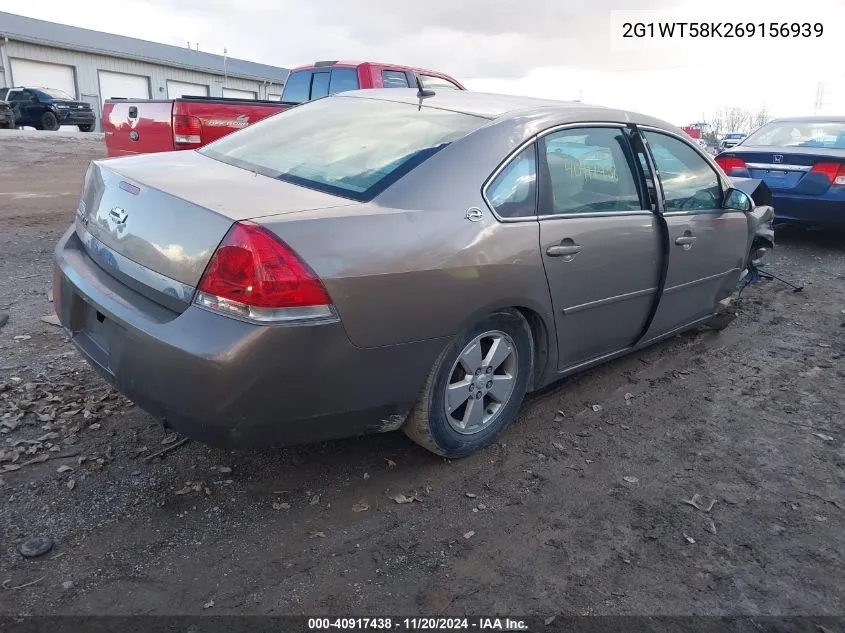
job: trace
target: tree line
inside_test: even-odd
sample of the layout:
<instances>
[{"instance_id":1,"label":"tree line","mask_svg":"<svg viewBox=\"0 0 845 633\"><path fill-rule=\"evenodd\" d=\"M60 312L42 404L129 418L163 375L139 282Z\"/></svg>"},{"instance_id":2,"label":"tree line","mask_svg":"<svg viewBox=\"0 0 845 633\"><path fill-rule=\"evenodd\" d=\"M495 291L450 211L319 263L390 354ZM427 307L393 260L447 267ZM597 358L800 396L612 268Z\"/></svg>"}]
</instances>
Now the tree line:
<instances>
[{"instance_id":1,"label":"tree line","mask_svg":"<svg viewBox=\"0 0 845 633\"><path fill-rule=\"evenodd\" d=\"M739 132L750 133L769 121L770 117L766 107L763 107L755 113L739 107L728 107L719 111L708 120L709 127L703 136L706 140L715 142L725 134L731 132Z\"/></svg>"}]
</instances>

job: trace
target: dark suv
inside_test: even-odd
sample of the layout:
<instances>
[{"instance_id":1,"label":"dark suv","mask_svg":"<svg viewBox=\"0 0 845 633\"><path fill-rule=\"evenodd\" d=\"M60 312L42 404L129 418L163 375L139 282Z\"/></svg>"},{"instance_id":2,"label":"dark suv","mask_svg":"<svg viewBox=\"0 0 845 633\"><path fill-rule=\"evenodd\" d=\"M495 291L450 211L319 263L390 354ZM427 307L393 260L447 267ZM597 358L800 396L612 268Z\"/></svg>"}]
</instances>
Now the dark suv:
<instances>
[{"instance_id":1,"label":"dark suv","mask_svg":"<svg viewBox=\"0 0 845 633\"><path fill-rule=\"evenodd\" d=\"M0 100L7 102L15 113L15 126L30 126L40 130L58 130L61 125L76 125L82 133L94 131L96 117L89 103L78 101L60 89L13 87L0 89Z\"/></svg>"}]
</instances>

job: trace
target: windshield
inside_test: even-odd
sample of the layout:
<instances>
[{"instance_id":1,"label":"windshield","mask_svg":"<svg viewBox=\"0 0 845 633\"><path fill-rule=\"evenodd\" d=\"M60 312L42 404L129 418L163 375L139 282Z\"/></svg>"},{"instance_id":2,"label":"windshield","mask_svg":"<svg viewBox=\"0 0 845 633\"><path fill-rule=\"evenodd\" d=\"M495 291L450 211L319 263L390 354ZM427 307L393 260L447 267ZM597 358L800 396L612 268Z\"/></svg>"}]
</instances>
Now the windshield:
<instances>
[{"instance_id":1,"label":"windshield","mask_svg":"<svg viewBox=\"0 0 845 633\"><path fill-rule=\"evenodd\" d=\"M845 122L805 121L780 121L770 123L761 128L746 139L744 145L755 146L801 147L845 149Z\"/></svg>"},{"instance_id":2,"label":"windshield","mask_svg":"<svg viewBox=\"0 0 845 633\"><path fill-rule=\"evenodd\" d=\"M39 88L40 91L46 94L50 97L55 99L72 100L75 98L70 95L62 90L51 88Z\"/></svg>"},{"instance_id":3,"label":"windshield","mask_svg":"<svg viewBox=\"0 0 845 633\"><path fill-rule=\"evenodd\" d=\"M442 148L487 123L486 119L465 114L425 107L418 111L418 105L359 98L331 97L295 107L229 135L199 150L203 155L261 174L337 195L362 201L369 200Z\"/></svg>"}]
</instances>

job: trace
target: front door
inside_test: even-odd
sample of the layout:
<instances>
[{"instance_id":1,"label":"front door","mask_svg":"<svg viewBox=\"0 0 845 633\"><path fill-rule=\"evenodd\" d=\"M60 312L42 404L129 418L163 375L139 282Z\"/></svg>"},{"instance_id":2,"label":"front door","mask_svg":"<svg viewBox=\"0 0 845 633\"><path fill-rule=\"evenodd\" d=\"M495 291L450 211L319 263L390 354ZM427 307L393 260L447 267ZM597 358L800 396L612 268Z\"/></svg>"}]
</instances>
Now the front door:
<instances>
[{"instance_id":1,"label":"front door","mask_svg":"<svg viewBox=\"0 0 845 633\"><path fill-rule=\"evenodd\" d=\"M664 200L664 218L667 224L669 261L663 294L657 311L644 341L706 317L714 312L721 292L727 286L732 286L739 280L747 243L747 218L741 211L723 210L724 188L718 174L691 143L663 132L642 131L654 161Z\"/></svg>"},{"instance_id":2,"label":"front door","mask_svg":"<svg viewBox=\"0 0 845 633\"><path fill-rule=\"evenodd\" d=\"M661 231L645 192L639 187L627 132L620 126L566 128L549 134L540 141L540 186L539 205L540 245L555 315L559 357L559 369L563 370L629 347L638 339L652 310L656 297L662 263Z\"/></svg>"},{"instance_id":3,"label":"front door","mask_svg":"<svg viewBox=\"0 0 845 633\"><path fill-rule=\"evenodd\" d=\"M32 94L28 91L20 89L9 90L6 99L13 111L16 121L16 126L20 127L28 125L33 125L34 121L30 121L30 110L28 102L33 98Z\"/></svg>"}]
</instances>

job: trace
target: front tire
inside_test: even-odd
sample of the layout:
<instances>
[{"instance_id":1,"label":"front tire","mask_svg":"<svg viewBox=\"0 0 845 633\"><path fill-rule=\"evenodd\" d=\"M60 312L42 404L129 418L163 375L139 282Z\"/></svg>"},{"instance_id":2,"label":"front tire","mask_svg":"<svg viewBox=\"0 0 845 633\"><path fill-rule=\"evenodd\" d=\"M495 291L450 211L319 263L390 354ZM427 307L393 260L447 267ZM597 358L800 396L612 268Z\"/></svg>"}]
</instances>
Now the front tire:
<instances>
[{"instance_id":1,"label":"front tire","mask_svg":"<svg viewBox=\"0 0 845 633\"><path fill-rule=\"evenodd\" d=\"M464 457L491 443L516 419L527 389L534 362L533 340L530 327L520 312L508 310L492 314L454 339L439 356L403 428L408 437L433 453L450 458Z\"/></svg>"},{"instance_id":2,"label":"front tire","mask_svg":"<svg viewBox=\"0 0 845 633\"><path fill-rule=\"evenodd\" d=\"M55 131L59 129L59 124L56 115L52 112L47 111L43 114L41 118L41 126L44 130Z\"/></svg>"}]
</instances>

